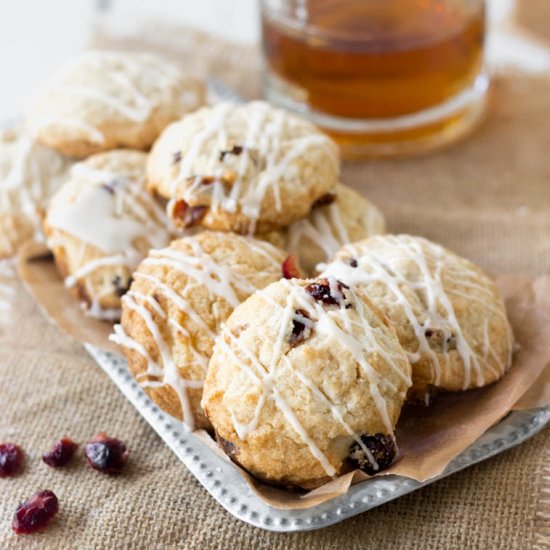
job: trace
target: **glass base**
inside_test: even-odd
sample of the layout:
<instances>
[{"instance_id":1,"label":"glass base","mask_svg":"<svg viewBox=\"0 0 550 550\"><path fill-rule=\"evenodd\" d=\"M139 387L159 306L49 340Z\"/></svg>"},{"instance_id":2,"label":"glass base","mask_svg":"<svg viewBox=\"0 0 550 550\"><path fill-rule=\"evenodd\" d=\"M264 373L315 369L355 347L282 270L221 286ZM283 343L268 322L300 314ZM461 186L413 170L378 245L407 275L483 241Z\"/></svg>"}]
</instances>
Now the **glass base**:
<instances>
[{"instance_id":1,"label":"glass base","mask_svg":"<svg viewBox=\"0 0 550 550\"><path fill-rule=\"evenodd\" d=\"M264 71L263 90L264 96L268 101L295 112L309 119L333 137L340 146L344 158L387 157L401 156L425 153L452 143L469 133L481 119L484 112L489 84L488 75L484 72L478 75L471 87L463 91L440 105L415 113L388 119L358 120L333 116L312 110L299 97L304 95L269 71Z\"/></svg>"}]
</instances>

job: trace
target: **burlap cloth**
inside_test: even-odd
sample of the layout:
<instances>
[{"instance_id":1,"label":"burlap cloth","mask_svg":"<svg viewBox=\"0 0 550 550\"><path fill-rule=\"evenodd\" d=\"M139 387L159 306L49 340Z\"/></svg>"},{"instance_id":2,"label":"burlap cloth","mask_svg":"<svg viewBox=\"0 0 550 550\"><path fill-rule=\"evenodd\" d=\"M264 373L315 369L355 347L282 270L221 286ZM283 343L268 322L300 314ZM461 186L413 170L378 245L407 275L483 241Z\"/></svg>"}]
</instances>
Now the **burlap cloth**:
<instances>
[{"instance_id":1,"label":"burlap cloth","mask_svg":"<svg viewBox=\"0 0 550 550\"><path fill-rule=\"evenodd\" d=\"M19 477L0 481L0 548L122 548L251 548L292 549L296 548L529 549L550 548L550 428L521 446L414 493L335 526L317 532L288 534L268 533L235 520L215 502L155 434L77 343L48 323L15 279L3 278L15 291L8 317L0 320L0 439L21 443L27 454L26 470ZM342 179L360 189L384 210L391 230L423 234L474 260L494 273L549 273L550 267L550 126L546 118L550 112L550 78L519 76L496 78L487 119L470 139L444 152L422 158L347 164ZM159 49L181 45L177 58L234 86L247 96L257 93L257 53L238 47L229 48L198 36L164 32L154 33L147 41ZM80 460L65 470L56 472L40 462L40 455L57 438L66 434L83 443L101 429L126 440L132 454L127 473L115 479L94 472ZM17 502L46 487L56 491L62 508L54 524L44 534L15 538L9 527ZM101 45L118 45L103 35L98 37ZM540 34L541 20L532 18ZM182 55L191 45L193 54Z\"/></svg>"}]
</instances>

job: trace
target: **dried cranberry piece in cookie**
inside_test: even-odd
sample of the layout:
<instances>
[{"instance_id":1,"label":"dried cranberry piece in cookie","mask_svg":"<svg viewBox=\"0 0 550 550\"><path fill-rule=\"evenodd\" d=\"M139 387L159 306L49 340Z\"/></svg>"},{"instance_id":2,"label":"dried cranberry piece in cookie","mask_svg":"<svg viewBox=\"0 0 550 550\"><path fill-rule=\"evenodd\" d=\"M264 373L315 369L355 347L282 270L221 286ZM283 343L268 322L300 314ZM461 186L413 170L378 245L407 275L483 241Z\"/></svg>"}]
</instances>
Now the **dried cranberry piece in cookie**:
<instances>
[{"instance_id":1,"label":"dried cranberry piece in cookie","mask_svg":"<svg viewBox=\"0 0 550 550\"><path fill-rule=\"evenodd\" d=\"M42 460L48 465L55 468L64 466L70 461L79 446L69 438L63 438L58 440L50 450L42 456Z\"/></svg>"},{"instance_id":2,"label":"dried cranberry piece in cookie","mask_svg":"<svg viewBox=\"0 0 550 550\"><path fill-rule=\"evenodd\" d=\"M313 210L333 203L336 199L336 195L333 193L328 193L320 197L312 204L311 209Z\"/></svg>"},{"instance_id":3,"label":"dried cranberry piece in cookie","mask_svg":"<svg viewBox=\"0 0 550 550\"><path fill-rule=\"evenodd\" d=\"M447 353L452 350L456 349L456 339L454 335L442 329L436 328L427 328L425 331L425 337L431 349L440 353Z\"/></svg>"},{"instance_id":4,"label":"dried cranberry piece in cookie","mask_svg":"<svg viewBox=\"0 0 550 550\"><path fill-rule=\"evenodd\" d=\"M374 435L364 434L360 436L361 446L357 441L351 445L349 453L349 459L354 465L369 475L373 475L389 467L397 453L397 446L394 437L390 435L378 433Z\"/></svg>"},{"instance_id":5,"label":"dried cranberry piece in cookie","mask_svg":"<svg viewBox=\"0 0 550 550\"><path fill-rule=\"evenodd\" d=\"M241 155L245 147L237 145L235 145L230 149L221 151L219 157L219 161L222 162L224 161L226 155L232 155L237 156Z\"/></svg>"},{"instance_id":6,"label":"dried cranberry piece in cookie","mask_svg":"<svg viewBox=\"0 0 550 550\"><path fill-rule=\"evenodd\" d=\"M336 305L340 306L345 303L344 289L349 289L348 286L330 276L328 279L320 279L312 283L305 287L306 292L316 300L326 305ZM351 304L346 304L346 308L351 307Z\"/></svg>"},{"instance_id":7,"label":"dried cranberry piece in cookie","mask_svg":"<svg viewBox=\"0 0 550 550\"><path fill-rule=\"evenodd\" d=\"M128 278L125 283L119 275L115 275L113 279L112 278L112 283L114 288L114 292L116 296L121 297L128 292L133 281L132 277Z\"/></svg>"},{"instance_id":8,"label":"dried cranberry piece in cookie","mask_svg":"<svg viewBox=\"0 0 550 550\"><path fill-rule=\"evenodd\" d=\"M282 274L285 279L303 278L303 274L301 269L299 263L297 256L293 255L289 255L282 264Z\"/></svg>"},{"instance_id":9,"label":"dried cranberry piece in cookie","mask_svg":"<svg viewBox=\"0 0 550 550\"><path fill-rule=\"evenodd\" d=\"M18 473L22 466L24 455L22 450L18 445L11 443L0 443L0 478L12 476Z\"/></svg>"},{"instance_id":10,"label":"dried cranberry piece in cookie","mask_svg":"<svg viewBox=\"0 0 550 550\"><path fill-rule=\"evenodd\" d=\"M85 445L84 452L86 459L90 466L96 470L109 474L116 474L120 472L128 460L128 451L125 443L120 440L109 437L106 433L102 432Z\"/></svg>"},{"instance_id":11,"label":"dried cranberry piece in cookie","mask_svg":"<svg viewBox=\"0 0 550 550\"><path fill-rule=\"evenodd\" d=\"M58 500L55 494L49 490L44 490L37 493L18 507L13 518L12 525L13 531L17 534L27 534L35 532L45 528L58 511L59 507Z\"/></svg>"},{"instance_id":12,"label":"dried cranberry piece in cookie","mask_svg":"<svg viewBox=\"0 0 550 550\"><path fill-rule=\"evenodd\" d=\"M190 228L199 224L207 213L208 207L204 206L197 206L191 207L183 200L176 200L172 207L172 216L177 224L184 228Z\"/></svg>"},{"instance_id":13,"label":"dried cranberry piece in cookie","mask_svg":"<svg viewBox=\"0 0 550 550\"><path fill-rule=\"evenodd\" d=\"M222 437L216 432L216 439L218 444L225 454L230 457L232 456L236 456L239 454L239 450L237 446L232 442Z\"/></svg>"},{"instance_id":14,"label":"dried cranberry piece in cookie","mask_svg":"<svg viewBox=\"0 0 550 550\"><path fill-rule=\"evenodd\" d=\"M295 346L306 339L310 336L313 324L307 312L302 309L296 309L292 322L293 326L289 341L292 346Z\"/></svg>"}]
</instances>

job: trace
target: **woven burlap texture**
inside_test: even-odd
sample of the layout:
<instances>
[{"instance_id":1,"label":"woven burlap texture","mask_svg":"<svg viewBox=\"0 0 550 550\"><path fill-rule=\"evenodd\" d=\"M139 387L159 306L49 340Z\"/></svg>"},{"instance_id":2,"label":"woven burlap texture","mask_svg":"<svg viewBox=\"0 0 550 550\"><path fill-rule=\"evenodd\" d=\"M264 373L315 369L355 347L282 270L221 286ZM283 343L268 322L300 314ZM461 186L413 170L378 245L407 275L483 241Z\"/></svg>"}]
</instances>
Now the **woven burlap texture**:
<instances>
[{"instance_id":1,"label":"woven burlap texture","mask_svg":"<svg viewBox=\"0 0 550 550\"><path fill-rule=\"evenodd\" d=\"M28 454L24 472L16 478L0 480L0 548L109 549L144 548L234 549L238 548L295 549L305 548L510 549L548 548L550 544L550 432L549 428L523 445L426 488L330 528L318 532L287 534L267 533L235 520L208 495L77 343L50 325L14 279L10 310L0 322L0 439L20 443ZM451 149L424 158L345 164L342 179L365 193L386 213L390 229L425 235L474 260L495 273L548 273L550 266L550 162L549 158L550 128L545 119L550 110L550 79L511 77L495 81L488 116L474 136ZM126 440L131 451L127 473L115 479L93 472L80 457L66 470L54 471L41 462L40 455L60 436L69 435L81 443L102 430ZM257 93L257 53L240 48L230 48L202 37L186 37L185 47L194 44L194 56L186 58L199 72L209 72L250 96ZM61 511L52 526L43 534L16 538L9 527L16 504L39 489L52 488L60 498ZM157 32L148 45L165 51L176 37ZM101 46L118 45L101 36ZM206 57L196 59L202 45Z\"/></svg>"}]
</instances>

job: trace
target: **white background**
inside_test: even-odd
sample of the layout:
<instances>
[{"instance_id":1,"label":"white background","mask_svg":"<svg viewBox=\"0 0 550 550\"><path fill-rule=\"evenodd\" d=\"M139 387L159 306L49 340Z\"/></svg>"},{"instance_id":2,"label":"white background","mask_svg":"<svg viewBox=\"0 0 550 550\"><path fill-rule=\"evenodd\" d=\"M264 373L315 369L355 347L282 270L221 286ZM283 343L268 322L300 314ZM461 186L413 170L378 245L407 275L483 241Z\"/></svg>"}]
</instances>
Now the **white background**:
<instances>
[{"instance_id":1,"label":"white background","mask_svg":"<svg viewBox=\"0 0 550 550\"><path fill-rule=\"evenodd\" d=\"M111 2L112 6L107 21L121 33L135 29L141 21L153 18L194 26L228 39L251 44L258 39L258 0L0 0L0 120L12 118L21 112L23 101L36 85L69 58L86 47L94 25L100 21L98 4ZM490 32L488 48L488 61L492 71L510 67L530 72L550 72L550 52L548 45L540 43L509 25L516 0L489 0Z\"/></svg>"},{"instance_id":2,"label":"white background","mask_svg":"<svg viewBox=\"0 0 550 550\"><path fill-rule=\"evenodd\" d=\"M98 5L102 0L0 0L0 120L12 118L21 112L23 100L33 89L40 82L65 61L86 47L94 24L98 22ZM250 43L255 41L258 35L257 18L257 0L112 0L112 9L109 16L111 21L119 27L121 31L145 18L154 17L193 26L239 42Z\"/></svg>"}]
</instances>

